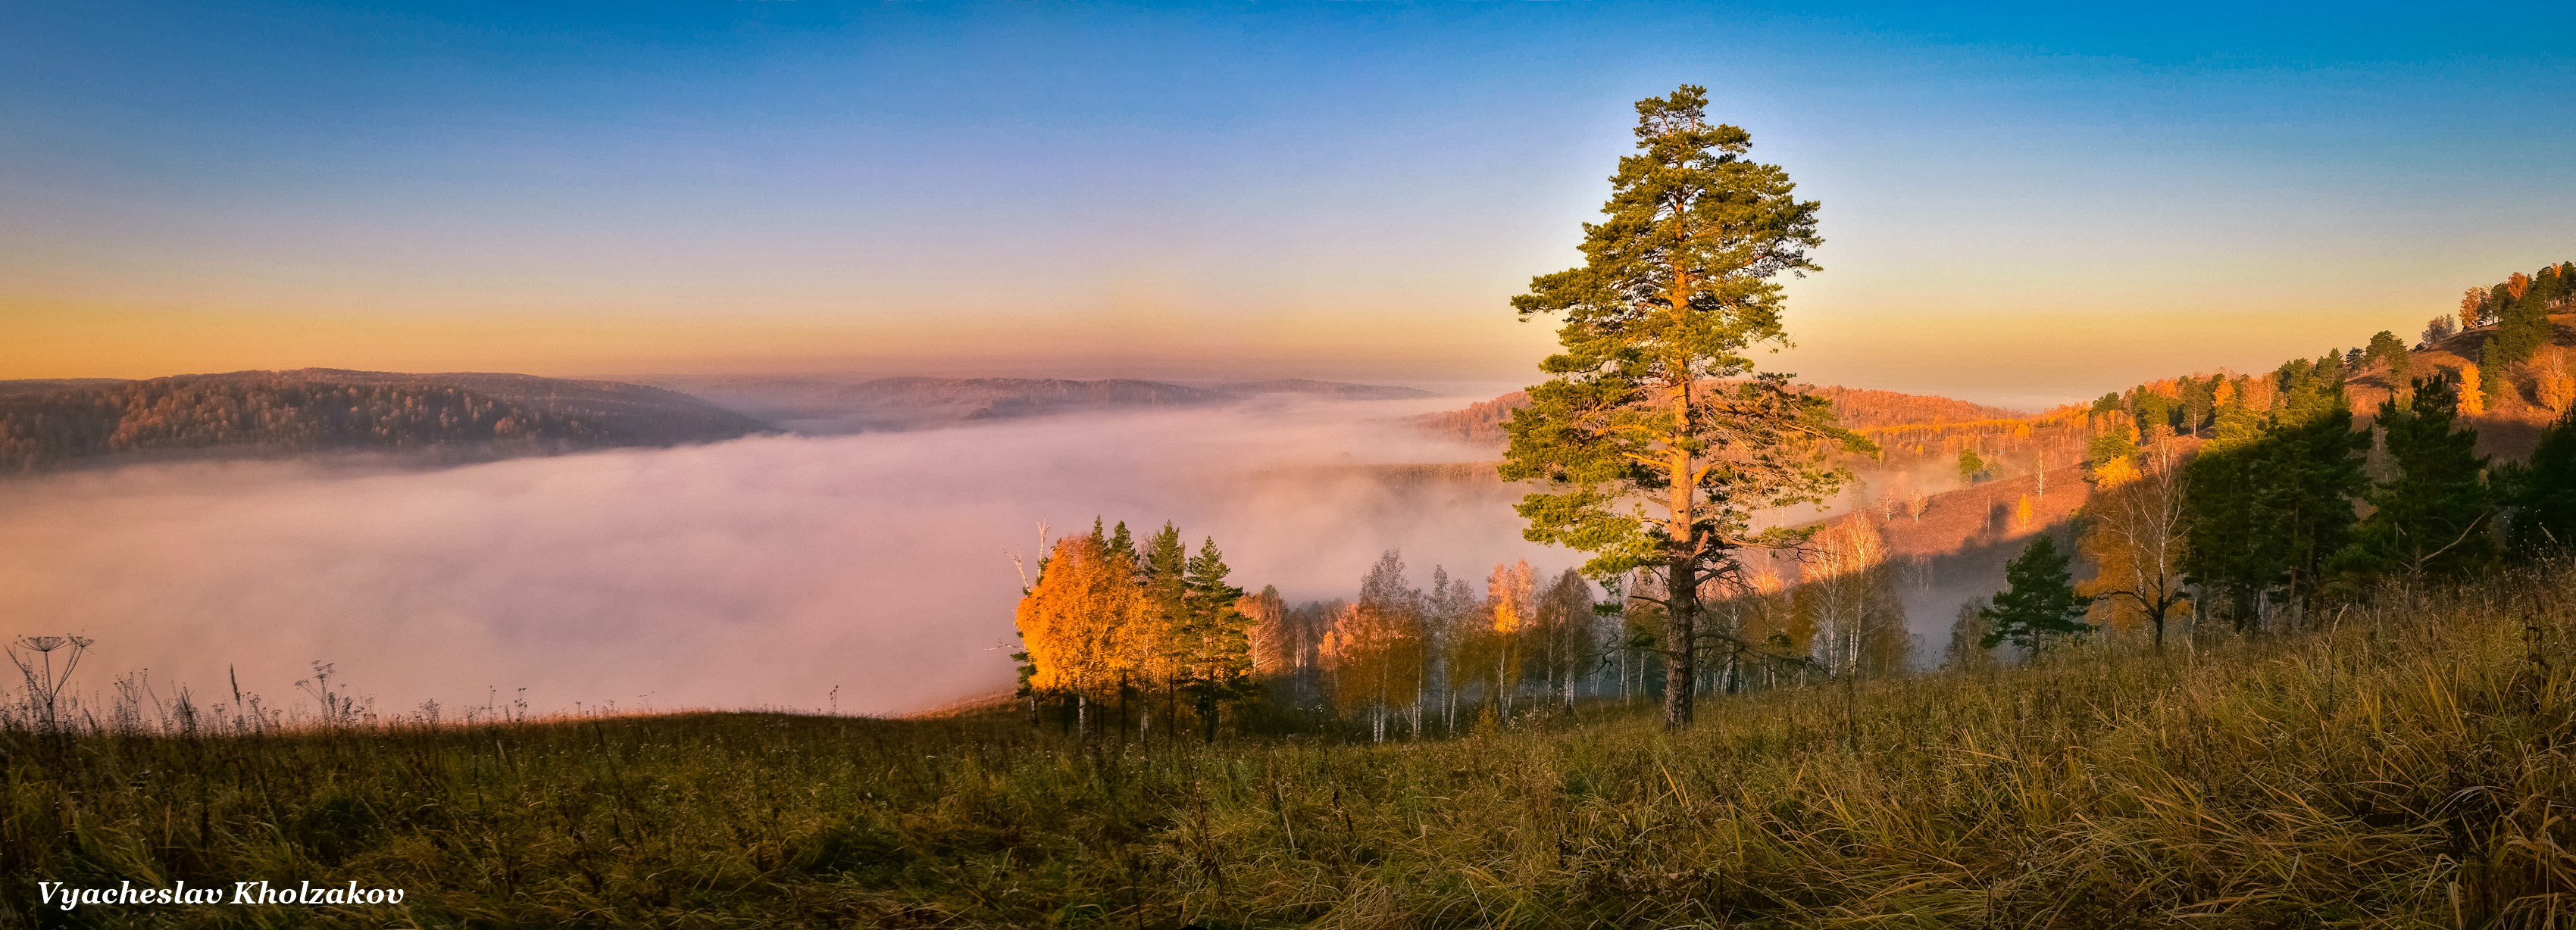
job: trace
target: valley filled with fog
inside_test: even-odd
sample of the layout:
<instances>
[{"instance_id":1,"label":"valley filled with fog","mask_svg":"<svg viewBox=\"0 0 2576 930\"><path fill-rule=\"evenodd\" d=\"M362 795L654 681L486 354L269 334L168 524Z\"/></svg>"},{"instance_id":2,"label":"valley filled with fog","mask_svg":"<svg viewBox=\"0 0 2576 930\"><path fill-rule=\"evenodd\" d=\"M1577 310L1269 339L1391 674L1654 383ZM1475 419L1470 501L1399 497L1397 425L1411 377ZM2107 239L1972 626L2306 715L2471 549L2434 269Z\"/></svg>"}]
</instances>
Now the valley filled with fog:
<instances>
[{"instance_id":1,"label":"valley filled with fog","mask_svg":"<svg viewBox=\"0 0 2576 930\"><path fill-rule=\"evenodd\" d=\"M1380 550L1400 546L1423 582L1435 562L1479 579L1494 563L1524 558L1549 571L1578 563L1573 554L1522 542L1511 489L1495 481L1373 466L1491 460L1491 449L1430 437L1401 420L1458 400L1322 401L1283 396L1217 409L1104 413L843 436L772 435L669 449L622 449L430 469L359 457L150 464L31 477L0 484L0 593L18 630L92 636L82 689L105 691L112 676L147 670L156 694L229 700L233 680L274 707L312 703L294 687L316 660L336 665L336 682L395 714L436 699L447 711L524 698L538 712L611 705L619 709L767 706L897 714L1011 687L1012 611L1021 583L1006 549L1034 562L1041 521L1055 534L1087 531L1095 514L1151 526L1173 519L1191 540L1214 535L1244 587L1276 584L1290 600L1347 596Z\"/></svg>"}]
</instances>

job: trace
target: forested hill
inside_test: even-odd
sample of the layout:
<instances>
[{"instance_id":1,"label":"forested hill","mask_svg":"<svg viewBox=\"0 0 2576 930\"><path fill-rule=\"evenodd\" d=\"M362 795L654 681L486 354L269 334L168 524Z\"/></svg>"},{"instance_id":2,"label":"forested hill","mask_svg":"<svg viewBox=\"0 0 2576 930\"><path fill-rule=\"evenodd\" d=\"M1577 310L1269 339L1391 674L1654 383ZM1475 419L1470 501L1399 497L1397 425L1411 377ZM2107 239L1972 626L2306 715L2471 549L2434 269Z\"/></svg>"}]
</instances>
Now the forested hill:
<instances>
[{"instance_id":1,"label":"forested hill","mask_svg":"<svg viewBox=\"0 0 2576 930\"><path fill-rule=\"evenodd\" d=\"M655 379L660 384L803 432L832 433L931 428L969 422L1137 408L1205 407L1232 404L1263 395L1293 394L1336 400L1381 400L1426 397L1428 393L1410 388L1293 379L1207 384L1180 384L1134 379L974 378L918 377L845 378L789 376L692 376Z\"/></svg>"},{"instance_id":2,"label":"forested hill","mask_svg":"<svg viewBox=\"0 0 2576 930\"><path fill-rule=\"evenodd\" d=\"M490 373L415 374L304 369L178 376L144 380L0 381L0 471L34 471L114 458L339 450L448 451L466 454L529 454L608 446L666 445L727 439L769 429L766 423L683 394L644 385Z\"/></svg>"},{"instance_id":3,"label":"forested hill","mask_svg":"<svg viewBox=\"0 0 2576 930\"><path fill-rule=\"evenodd\" d=\"M1906 425L1969 423L2027 418L2031 414L1944 397L1868 389L1806 385L1798 389L1832 401L1841 426L1857 429ZM1526 392L1516 391L1454 411L1425 415L1416 421L1430 431L1476 442L1503 443L1507 437L1503 425L1513 411L1529 403Z\"/></svg>"}]
</instances>

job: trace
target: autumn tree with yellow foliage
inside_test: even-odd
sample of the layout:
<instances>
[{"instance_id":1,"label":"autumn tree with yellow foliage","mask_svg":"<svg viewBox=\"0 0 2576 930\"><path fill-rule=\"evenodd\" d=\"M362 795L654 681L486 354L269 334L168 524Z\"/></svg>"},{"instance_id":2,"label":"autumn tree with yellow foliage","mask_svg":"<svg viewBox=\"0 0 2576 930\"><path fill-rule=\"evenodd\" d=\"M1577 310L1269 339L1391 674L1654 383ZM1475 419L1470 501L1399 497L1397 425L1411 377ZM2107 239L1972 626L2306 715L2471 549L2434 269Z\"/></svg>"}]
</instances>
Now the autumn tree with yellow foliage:
<instances>
[{"instance_id":1,"label":"autumn tree with yellow foliage","mask_svg":"<svg viewBox=\"0 0 2576 930\"><path fill-rule=\"evenodd\" d=\"M1224 707L1248 694L1253 666L1252 620L1242 608L1246 594L1227 583L1228 570L1211 539L1193 557L1169 523L1151 540L1144 558L1134 551L1123 522L1112 535L1097 522L1090 533L1056 540L1014 614L1022 645L1022 695L1036 704L1052 698L1070 709L1069 727L1088 733L1090 705L1117 699L1121 732L1127 723L1126 698L1138 688L1159 688L1167 699L1166 719L1177 727L1185 695L1211 741Z\"/></svg>"},{"instance_id":2,"label":"autumn tree with yellow foliage","mask_svg":"<svg viewBox=\"0 0 2576 930\"><path fill-rule=\"evenodd\" d=\"M1391 549L1383 554L1363 581L1360 600L1343 608L1325 637L1326 660L1332 675L1332 698L1337 709L1347 717L1369 716L1374 740L1384 741L1390 720L1406 710L1416 733L1420 733L1420 713L1430 655L1425 629L1426 605L1422 592L1409 586L1400 553Z\"/></svg>"},{"instance_id":3,"label":"autumn tree with yellow foliage","mask_svg":"<svg viewBox=\"0 0 2576 930\"><path fill-rule=\"evenodd\" d=\"M1806 551L1805 574L1792 602L1809 617L1815 640L1816 659L1828 674L1846 678L1891 674L1902 669L1909 645L1902 602L1896 595L1888 564L1889 548L1882 530L1863 515L1838 521L1818 533Z\"/></svg>"},{"instance_id":4,"label":"autumn tree with yellow foliage","mask_svg":"<svg viewBox=\"0 0 2576 930\"><path fill-rule=\"evenodd\" d=\"M1036 700L1051 698L1070 703L1073 727L1087 731L1089 705L1142 675L1153 643L1141 634L1148 620L1134 552L1122 546L1113 547L1097 523L1090 534L1061 537L1040 564L1038 576L1017 608L1015 622L1023 647L1023 696Z\"/></svg>"},{"instance_id":5,"label":"autumn tree with yellow foliage","mask_svg":"<svg viewBox=\"0 0 2576 930\"><path fill-rule=\"evenodd\" d=\"M2093 624L2112 628L2142 623L2149 628L2155 648L2162 649L2169 624L2189 615L2191 603L2180 565L2185 536L2184 485L2173 438L2161 437L2144 452L2145 468L2129 467L2124 474L2099 476L2096 496L2086 506L2089 529L2079 543L2079 550L2098 567L2093 577L2077 586L2078 593L2090 599Z\"/></svg>"}]
</instances>

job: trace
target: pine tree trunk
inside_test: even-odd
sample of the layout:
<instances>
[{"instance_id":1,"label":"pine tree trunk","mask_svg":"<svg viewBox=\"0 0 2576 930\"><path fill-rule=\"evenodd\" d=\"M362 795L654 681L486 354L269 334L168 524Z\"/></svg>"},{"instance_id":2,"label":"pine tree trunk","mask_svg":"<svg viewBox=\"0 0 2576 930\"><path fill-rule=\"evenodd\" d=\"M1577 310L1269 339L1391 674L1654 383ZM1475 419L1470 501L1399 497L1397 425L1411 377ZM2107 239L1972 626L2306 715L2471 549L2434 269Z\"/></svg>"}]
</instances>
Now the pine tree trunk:
<instances>
[{"instance_id":1,"label":"pine tree trunk","mask_svg":"<svg viewBox=\"0 0 2576 930\"><path fill-rule=\"evenodd\" d=\"M1668 586L1669 605L1665 649L1666 680L1664 697L1666 724L1668 728L1684 728L1692 723L1692 694L1695 682L1694 656L1695 626L1698 611L1696 567L1688 555L1672 559L1668 566L1670 582Z\"/></svg>"},{"instance_id":2,"label":"pine tree trunk","mask_svg":"<svg viewBox=\"0 0 2576 930\"><path fill-rule=\"evenodd\" d=\"M1701 540L1696 517L1696 461L1686 447L1672 450L1667 520L1668 545L1676 548L1667 558L1667 617L1665 713L1667 728L1685 728L1691 725L1695 676L1695 629L1699 606L1697 599L1697 562ZM1687 365L1676 365L1673 370L1685 373L1672 393L1673 415L1687 425L1693 404ZM1689 293L1687 273L1674 274L1672 306L1676 312L1686 312Z\"/></svg>"}]
</instances>

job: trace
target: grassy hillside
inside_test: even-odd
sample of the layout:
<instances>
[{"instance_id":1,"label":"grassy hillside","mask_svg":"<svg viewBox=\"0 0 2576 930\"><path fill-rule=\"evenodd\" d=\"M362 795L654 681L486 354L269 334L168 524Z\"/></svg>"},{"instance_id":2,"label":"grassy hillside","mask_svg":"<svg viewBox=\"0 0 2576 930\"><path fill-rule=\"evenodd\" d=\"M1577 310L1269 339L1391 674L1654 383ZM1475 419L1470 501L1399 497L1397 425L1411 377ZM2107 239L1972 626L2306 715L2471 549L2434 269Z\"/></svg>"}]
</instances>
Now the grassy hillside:
<instances>
[{"instance_id":1,"label":"grassy hillside","mask_svg":"<svg viewBox=\"0 0 2576 930\"><path fill-rule=\"evenodd\" d=\"M2547 317L2552 327L2535 365L2513 367L2502 373L2504 390L2486 398L2487 412L2472 419L2480 432L2480 452L2518 459L2529 455L2541 428L2556 416L2556 411L2545 405L2536 378L2539 370L2565 366L2576 351L2576 315L2562 314ZM2458 372L2484 355L2486 343L2496 335L2494 326L2465 330L2411 352L2411 374L2419 378L2443 371ZM2394 386L2384 365L2356 374L2350 383L2354 410L2365 416L2374 411Z\"/></svg>"},{"instance_id":2,"label":"grassy hillside","mask_svg":"<svg viewBox=\"0 0 2576 930\"><path fill-rule=\"evenodd\" d=\"M2576 686L2571 573L2561 567L2418 603L2343 612L2325 629L2258 640L2210 640L2160 656L2072 650L2023 666L1711 700L1696 731L1672 737L1627 708L1597 707L1454 740L1372 746L1321 735L1165 745L1086 743L1007 715L906 722L728 714L427 727L355 720L330 731L243 734L232 707L201 713L190 735L5 733L0 903L10 922L73 926L183 926L296 922L259 908L35 912L30 878L104 884L258 879L398 885L411 891L403 909L316 909L324 925L1261 927L1266 926L2535 926L2576 913ZM139 713L177 725L168 703Z\"/></svg>"}]
</instances>

